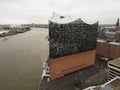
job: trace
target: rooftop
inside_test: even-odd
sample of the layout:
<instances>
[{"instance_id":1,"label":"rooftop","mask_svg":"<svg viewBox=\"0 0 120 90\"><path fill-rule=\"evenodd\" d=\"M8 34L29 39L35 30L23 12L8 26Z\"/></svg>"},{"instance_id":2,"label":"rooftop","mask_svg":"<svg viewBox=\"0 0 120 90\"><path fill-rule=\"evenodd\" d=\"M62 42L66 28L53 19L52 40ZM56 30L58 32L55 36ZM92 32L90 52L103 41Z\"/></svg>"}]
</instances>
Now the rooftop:
<instances>
[{"instance_id":1,"label":"rooftop","mask_svg":"<svg viewBox=\"0 0 120 90\"><path fill-rule=\"evenodd\" d=\"M92 86L85 89L83 90L120 90L120 77L117 77L113 79L102 85L98 86Z\"/></svg>"},{"instance_id":2,"label":"rooftop","mask_svg":"<svg viewBox=\"0 0 120 90\"><path fill-rule=\"evenodd\" d=\"M109 44L118 45L120 45L120 43L116 42L109 42Z\"/></svg>"},{"instance_id":3,"label":"rooftop","mask_svg":"<svg viewBox=\"0 0 120 90\"><path fill-rule=\"evenodd\" d=\"M52 16L49 21L59 24L67 24L73 22L83 22L86 23L80 18L76 19L72 19L70 15L59 15L58 13L54 12L53 12ZM93 23L94 22L90 22L85 24L93 25L99 22ZM86 21L86 20L85 19L85 21Z\"/></svg>"},{"instance_id":4,"label":"rooftop","mask_svg":"<svg viewBox=\"0 0 120 90\"><path fill-rule=\"evenodd\" d=\"M99 39L98 38L97 42L107 42L105 40Z\"/></svg>"},{"instance_id":5,"label":"rooftop","mask_svg":"<svg viewBox=\"0 0 120 90\"><path fill-rule=\"evenodd\" d=\"M114 89L115 90L120 90L120 79L118 77L117 79L107 85L108 86Z\"/></svg>"},{"instance_id":6,"label":"rooftop","mask_svg":"<svg viewBox=\"0 0 120 90\"><path fill-rule=\"evenodd\" d=\"M109 34L113 35L117 33L116 32L112 32L108 31L104 33Z\"/></svg>"},{"instance_id":7,"label":"rooftop","mask_svg":"<svg viewBox=\"0 0 120 90\"><path fill-rule=\"evenodd\" d=\"M60 15L55 12L54 12L51 18L50 17L50 21L57 23L61 23L59 24L63 23L62 24L64 23L68 23L72 21L72 18L68 15L62 16Z\"/></svg>"},{"instance_id":8,"label":"rooftop","mask_svg":"<svg viewBox=\"0 0 120 90\"><path fill-rule=\"evenodd\" d=\"M115 65L120 66L120 58L116 58L118 59L115 59L111 61L109 61L110 64L114 64Z\"/></svg>"}]
</instances>

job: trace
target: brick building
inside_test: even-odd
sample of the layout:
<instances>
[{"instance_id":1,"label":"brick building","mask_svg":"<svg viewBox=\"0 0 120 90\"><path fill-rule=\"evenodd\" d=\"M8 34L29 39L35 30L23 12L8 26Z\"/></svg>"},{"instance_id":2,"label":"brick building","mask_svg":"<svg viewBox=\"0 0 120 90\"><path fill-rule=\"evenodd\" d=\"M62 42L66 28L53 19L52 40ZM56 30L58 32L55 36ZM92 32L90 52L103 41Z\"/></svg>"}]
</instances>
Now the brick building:
<instances>
[{"instance_id":1,"label":"brick building","mask_svg":"<svg viewBox=\"0 0 120 90\"><path fill-rule=\"evenodd\" d=\"M108 42L104 40L97 40L97 44L96 53L98 56L105 57L111 59L115 59L120 57L120 43L114 42Z\"/></svg>"}]
</instances>

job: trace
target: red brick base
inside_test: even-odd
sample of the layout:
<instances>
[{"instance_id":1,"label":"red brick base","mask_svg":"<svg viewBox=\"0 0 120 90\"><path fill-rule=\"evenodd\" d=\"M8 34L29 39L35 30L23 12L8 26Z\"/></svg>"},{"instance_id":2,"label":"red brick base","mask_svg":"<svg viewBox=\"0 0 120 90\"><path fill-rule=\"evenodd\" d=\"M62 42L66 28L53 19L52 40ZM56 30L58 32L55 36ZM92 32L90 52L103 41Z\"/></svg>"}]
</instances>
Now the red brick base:
<instances>
[{"instance_id":1,"label":"red brick base","mask_svg":"<svg viewBox=\"0 0 120 90\"><path fill-rule=\"evenodd\" d=\"M58 58L54 59L50 59L50 63L51 73L50 72L51 78L52 80L56 78L58 78L62 77L66 74L79 70L92 65L95 63L95 56L96 50L91 50L93 51L82 52L84 53L75 54L71 55Z\"/></svg>"}]
</instances>

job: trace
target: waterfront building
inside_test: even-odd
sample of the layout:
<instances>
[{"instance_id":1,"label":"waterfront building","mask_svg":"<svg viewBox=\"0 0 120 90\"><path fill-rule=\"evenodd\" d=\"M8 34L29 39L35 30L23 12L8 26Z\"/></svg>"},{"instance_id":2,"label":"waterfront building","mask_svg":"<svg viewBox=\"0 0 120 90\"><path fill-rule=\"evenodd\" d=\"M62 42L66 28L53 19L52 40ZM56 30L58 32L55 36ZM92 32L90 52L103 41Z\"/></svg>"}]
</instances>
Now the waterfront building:
<instances>
[{"instance_id":1,"label":"waterfront building","mask_svg":"<svg viewBox=\"0 0 120 90\"><path fill-rule=\"evenodd\" d=\"M64 16L58 15L60 14L53 13L53 15L51 19L49 21L49 58L48 60L50 68L50 76L52 80L56 78L62 77L66 74L82 69L92 65L94 65L95 61L96 47L98 31L98 22L94 24L88 24L86 23L81 19L80 18L76 20L72 21L71 17L68 15Z\"/></svg>"},{"instance_id":2,"label":"waterfront building","mask_svg":"<svg viewBox=\"0 0 120 90\"><path fill-rule=\"evenodd\" d=\"M104 40L97 40L97 46L96 51L96 55L100 57L104 57L110 59L115 59L120 57L120 42L108 42Z\"/></svg>"},{"instance_id":3,"label":"waterfront building","mask_svg":"<svg viewBox=\"0 0 120 90\"><path fill-rule=\"evenodd\" d=\"M108 62L108 80L110 80L118 76L119 78L120 76L120 58L113 60Z\"/></svg>"}]
</instances>

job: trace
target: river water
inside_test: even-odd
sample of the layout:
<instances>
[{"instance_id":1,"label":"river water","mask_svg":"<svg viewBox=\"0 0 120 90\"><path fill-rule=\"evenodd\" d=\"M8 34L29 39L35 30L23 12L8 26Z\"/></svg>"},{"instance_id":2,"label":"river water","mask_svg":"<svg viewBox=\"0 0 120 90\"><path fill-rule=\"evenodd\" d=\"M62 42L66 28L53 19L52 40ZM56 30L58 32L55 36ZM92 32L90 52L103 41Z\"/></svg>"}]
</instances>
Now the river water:
<instances>
[{"instance_id":1,"label":"river water","mask_svg":"<svg viewBox=\"0 0 120 90\"><path fill-rule=\"evenodd\" d=\"M47 29L35 28L33 30L23 33L11 36L8 36L4 38L0 38L0 90L38 90L39 84L40 84L40 80L42 72L42 60L46 59L48 56L48 41L44 38L48 35L48 31Z\"/></svg>"}]
</instances>

